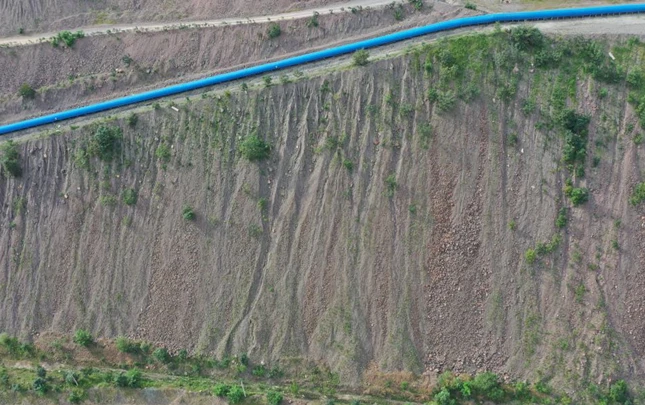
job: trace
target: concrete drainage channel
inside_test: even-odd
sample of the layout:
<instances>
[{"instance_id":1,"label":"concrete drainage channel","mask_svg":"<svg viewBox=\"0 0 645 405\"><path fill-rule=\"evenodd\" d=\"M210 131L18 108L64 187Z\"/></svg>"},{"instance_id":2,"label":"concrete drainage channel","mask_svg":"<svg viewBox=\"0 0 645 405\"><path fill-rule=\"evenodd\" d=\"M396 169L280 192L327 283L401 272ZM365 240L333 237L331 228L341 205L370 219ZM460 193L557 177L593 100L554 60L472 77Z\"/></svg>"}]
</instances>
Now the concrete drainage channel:
<instances>
[{"instance_id":1,"label":"concrete drainage channel","mask_svg":"<svg viewBox=\"0 0 645 405\"><path fill-rule=\"evenodd\" d=\"M500 23L611 16L626 14L645 13L645 3L635 4L617 5L511 13L500 13L461 18L406 30L374 38L302 55L214 76L137 94L43 116L6 125L0 127L0 135L37 127L140 103L240 79L263 74L351 53L361 49L369 49L419 37L425 35L460 28Z\"/></svg>"}]
</instances>

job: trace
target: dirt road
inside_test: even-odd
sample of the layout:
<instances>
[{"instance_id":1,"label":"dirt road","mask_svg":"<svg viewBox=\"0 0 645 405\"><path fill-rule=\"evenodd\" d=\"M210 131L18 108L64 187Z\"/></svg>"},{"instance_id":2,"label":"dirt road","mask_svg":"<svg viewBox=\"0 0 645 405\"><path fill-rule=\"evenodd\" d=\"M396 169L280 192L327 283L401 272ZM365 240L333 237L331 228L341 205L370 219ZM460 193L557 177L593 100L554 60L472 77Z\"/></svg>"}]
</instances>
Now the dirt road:
<instances>
[{"instance_id":1,"label":"dirt road","mask_svg":"<svg viewBox=\"0 0 645 405\"><path fill-rule=\"evenodd\" d=\"M104 35L110 32L144 31L150 32L181 28L187 26L194 26L209 27L221 25L234 25L260 23L271 21L283 21L311 17L314 13L325 14L344 12L350 12L350 8L377 8L392 4L392 0L352 0L347 2L299 11L262 16L238 18L228 18L207 20L160 23L128 24L118 24L70 28L71 32L81 30L87 35ZM18 46L42 42L57 34L57 31L37 34L0 38L0 45L11 46Z\"/></svg>"}]
</instances>

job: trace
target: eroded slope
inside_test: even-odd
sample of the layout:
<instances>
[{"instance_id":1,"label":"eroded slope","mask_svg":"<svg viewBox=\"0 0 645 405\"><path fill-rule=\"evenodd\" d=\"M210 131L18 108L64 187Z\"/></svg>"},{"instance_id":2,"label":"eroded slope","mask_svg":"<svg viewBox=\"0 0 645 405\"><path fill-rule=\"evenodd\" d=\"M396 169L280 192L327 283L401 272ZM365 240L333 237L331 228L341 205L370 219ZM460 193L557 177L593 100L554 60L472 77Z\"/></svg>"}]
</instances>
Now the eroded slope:
<instances>
[{"instance_id":1,"label":"eroded slope","mask_svg":"<svg viewBox=\"0 0 645 405\"><path fill-rule=\"evenodd\" d=\"M248 352L254 359L306 358L327 364L355 382L371 362L384 370L441 371L495 370L516 377L555 378L570 385L622 376L641 381L644 367L638 360L645 350L642 296L645 270L643 208L627 202L642 173L638 137L643 131L634 110L642 87L624 83L643 57L643 45L633 40L615 47L616 65L604 59L609 45L581 40L535 43L536 37L501 33L461 38L410 51L407 55L296 82L176 101L177 113L165 102L132 118L122 117L21 143L23 177L0 179L3 227L0 232L1 291L0 328L24 336L47 330L66 332L82 326L101 336L125 335L216 354ZM577 117L590 116L585 156L565 165L565 106ZM92 155L98 127L122 129L123 141L109 144L119 153L108 163ZM273 146L269 159L251 163L240 155L240 145L255 134ZM563 191L567 180L590 191L589 202L575 207ZM128 206L121 198L129 187L137 191L136 205ZM181 218L187 205L196 213L194 221ZM566 220L561 230L555 222L564 207Z\"/></svg>"}]
</instances>

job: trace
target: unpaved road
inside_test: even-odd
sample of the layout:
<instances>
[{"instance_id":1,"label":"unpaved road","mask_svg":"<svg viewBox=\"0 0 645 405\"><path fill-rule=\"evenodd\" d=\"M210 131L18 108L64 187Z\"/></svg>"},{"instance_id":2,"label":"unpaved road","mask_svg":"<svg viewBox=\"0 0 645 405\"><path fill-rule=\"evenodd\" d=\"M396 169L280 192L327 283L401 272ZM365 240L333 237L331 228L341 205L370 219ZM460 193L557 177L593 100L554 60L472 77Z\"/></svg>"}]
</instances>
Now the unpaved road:
<instances>
[{"instance_id":1,"label":"unpaved road","mask_svg":"<svg viewBox=\"0 0 645 405\"><path fill-rule=\"evenodd\" d=\"M151 32L172 29L179 29L180 27L191 26L209 27L221 25L232 25L262 23L270 21L283 21L311 17L314 13L327 14L341 12L348 12L352 7L377 8L392 4L393 0L352 0L347 2L299 11L253 17L237 17L209 20L156 23L130 24L121 24L80 27L69 30L74 31L82 30L87 35L103 35L112 32L142 31ZM0 45L15 46L37 43L48 39L57 34L57 31L37 34L0 38ZM405 2L399 0L397 2Z\"/></svg>"}]
</instances>

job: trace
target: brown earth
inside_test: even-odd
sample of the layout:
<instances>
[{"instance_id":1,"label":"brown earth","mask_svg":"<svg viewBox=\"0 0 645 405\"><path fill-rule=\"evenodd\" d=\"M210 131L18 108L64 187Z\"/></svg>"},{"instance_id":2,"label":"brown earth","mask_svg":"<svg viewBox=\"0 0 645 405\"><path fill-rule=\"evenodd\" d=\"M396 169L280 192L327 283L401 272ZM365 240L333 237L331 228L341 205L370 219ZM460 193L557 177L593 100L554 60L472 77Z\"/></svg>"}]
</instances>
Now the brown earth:
<instances>
[{"instance_id":1,"label":"brown earth","mask_svg":"<svg viewBox=\"0 0 645 405\"><path fill-rule=\"evenodd\" d=\"M267 24L255 24L195 29L182 29L163 32L126 33L89 37L78 41L72 49L52 47L49 43L9 48L0 48L0 123L12 122L23 118L125 95L182 81L204 77L228 70L351 41L472 13L472 11L438 2L433 5L429 4L419 13L408 4L403 22L397 22L391 9L366 10L356 14L350 12L321 16L319 28L309 28L305 19L281 22L283 34L270 41L266 36ZM17 90L24 82L39 90L35 100L23 101ZM126 55L132 59L128 67L124 61Z\"/></svg>"},{"instance_id":2,"label":"brown earth","mask_svg":"<svg viewBox=\"0 0 645 405\"><path fill-rule=\"evenodd\" d=\"M172 0L159 1L149 0L100 0L94 1L72 0L30 0L24 1L0 0L0 36L16 35L21 27L27 32L39 32L68 29L90 25L145 22L186 21L212 18L256 16L303 9L345 2L341 0L190 0L186 1Z\"/></svg>"},{"instance_id":3,"label":"brown earth","mask_svg":"<svg viewBox=\"0 0 645 405\"><path fill-rule=\"evenodd\" d=\"M30 139L21 144L23 178L0 178L0 329L26 337L45 331L68 333L81 326L100 336L128 335L180 348L215 354L247 352L260 362L299 356L329 364L348 384L357 382L372 362L381 370L407 370L416 372L493 370L515 378L551 376L569 383L578 379L605 381L619 376L644 381L645 321L642 295L645 290L645 211L626 202L635 182L643 180L642 148L631 142L624 129L636 120L622 88L612 87L606 100L596 99L593 82L579 81L576 108L591 115L590 146L601 139L606 144L599 167L588 165L586 183L592 192L588 204L571 210L569 224L558 250L534 266L527 264L523 252L555 234L554 220L562 203L561 140L536 129L537 117L520 114L520 102L534 85L549 91L554 84L534 84L530 72L523 72L517 101L501 103L490 84L481 84L482 96L470 103L459 102L454 112L442 114L427 101L428 82L409 57L399 57L294 83L200 99L174 101L181 110L143 108L135 128L117 119L125 134L120 160L110 165L93 159L90 170L80 167L79 152L94 129L90 126ZM270 160L257 164L241 159L237 150L242 137L256 132L274 145ZM138 189L137 206L129 207L119 201L125 188ZM172 148L167 165L155 156L161 143ZM184 205L195 207L196 221L181 219ZM511 131L518 134L518 146L508 144ZM615 238L621 249L611 248Z\"/></svg>"}]
</instances>

